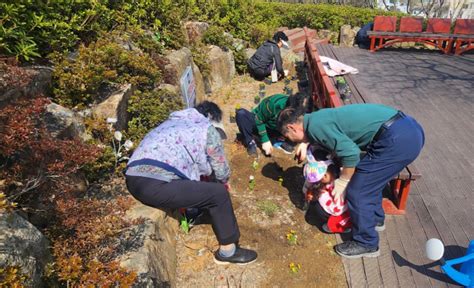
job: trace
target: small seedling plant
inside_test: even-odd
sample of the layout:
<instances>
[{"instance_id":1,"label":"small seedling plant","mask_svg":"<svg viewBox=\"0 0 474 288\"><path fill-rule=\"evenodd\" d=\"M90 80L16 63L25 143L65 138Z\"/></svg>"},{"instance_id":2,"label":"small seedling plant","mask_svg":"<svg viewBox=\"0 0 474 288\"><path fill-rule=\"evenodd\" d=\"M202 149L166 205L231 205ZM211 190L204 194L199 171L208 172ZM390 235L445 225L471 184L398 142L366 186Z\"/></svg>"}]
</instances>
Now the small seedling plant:
<instances>
[{"instance_id":1,"label":"small seedling plant","mask_svg":"<svg viewBox=\"0 0 474 288\"><path fill-rule=\"evenodd\" d=\"M298 243L298 236L295 230L290 230L287 234L286 236L288 244L292 246L299 244Z\"/></svg>"},{"instance_id":2,"label":"small seedling plant","mask_svg":"<svg viewBox=\"0 0 474 288\"><path fill-rule=\"evenodd\" d=\"M297 274L300 270L302 266L301 264L297 263L291 262L289 265L290 272L294 274Z\"/></svg>"}]
</instances>

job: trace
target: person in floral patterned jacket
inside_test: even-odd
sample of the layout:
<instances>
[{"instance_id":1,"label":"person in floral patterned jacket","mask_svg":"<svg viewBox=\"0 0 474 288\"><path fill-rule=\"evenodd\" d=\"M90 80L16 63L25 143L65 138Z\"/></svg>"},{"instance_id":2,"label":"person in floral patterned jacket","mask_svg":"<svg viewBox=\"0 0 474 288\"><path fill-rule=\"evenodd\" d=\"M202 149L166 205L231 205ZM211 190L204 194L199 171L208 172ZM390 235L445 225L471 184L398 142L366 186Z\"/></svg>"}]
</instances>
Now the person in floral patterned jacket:
<instances>
[{"instance_id":1,"label":"person in floral patterned jacket","mask_svg":"<svg viewBox=\"0 0 474 288\"><path fill-rule=\"evenodd\" d=\"M247 264L256 260L258 254L253 250L241 248L238 244L240 233L228 190L228 182L230 175L230 169L226 159L221 139L226 137L221 125L222 113L221 109L213 102L205 101L195 107L171 113L168 120L161 124L146 135L132 155L127 165L126 180L128 189L135 198L146 205L160 209L197 208L207 211L212 219L212 227L220 246L215 253L215 262L219 264L235 263ZM217 182L206 182L200 181L201 176L211 176L213 175Z\"/></svg>"}]
</instances>

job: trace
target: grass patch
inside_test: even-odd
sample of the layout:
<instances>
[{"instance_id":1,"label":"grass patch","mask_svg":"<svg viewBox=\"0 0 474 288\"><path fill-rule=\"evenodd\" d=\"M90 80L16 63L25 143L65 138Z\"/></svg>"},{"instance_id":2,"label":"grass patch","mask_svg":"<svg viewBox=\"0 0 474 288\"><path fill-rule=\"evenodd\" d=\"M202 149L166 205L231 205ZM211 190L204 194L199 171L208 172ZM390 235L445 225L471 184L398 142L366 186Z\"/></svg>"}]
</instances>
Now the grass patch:
<instances>
[{"instance_id":1,"label":"grass patch","mask_svg":"<svg viewBox=\"0 0 474 288\"><path fill-rule=\"evenodd\" d=\"M257 208L262 211L266 215L269 217L273 217L274 216L276 212L280 210L280 206L276 204L270 200L260 200L262 201L257 201Z\"/></svg>"}]
</instances>

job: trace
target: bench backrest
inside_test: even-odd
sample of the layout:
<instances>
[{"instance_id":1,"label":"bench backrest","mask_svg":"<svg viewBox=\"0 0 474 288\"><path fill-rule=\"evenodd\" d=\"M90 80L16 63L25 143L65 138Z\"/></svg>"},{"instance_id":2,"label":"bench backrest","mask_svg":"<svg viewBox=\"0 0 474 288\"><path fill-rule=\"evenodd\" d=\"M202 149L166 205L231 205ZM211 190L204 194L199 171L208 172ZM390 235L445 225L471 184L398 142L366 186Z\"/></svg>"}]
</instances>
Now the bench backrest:
<instances>
[{"instance_id":1,"label":"bench backrest","mask_svg":"<svg viewBox=\"0 0 474 288\"><path fill-rule=\"evenodd\" d=\"M422 32L423 20L423 18L419 17L401 17L400 24L400 32Z\"/></svg>"},{"instance_id":2,"label":"bench backrest","mask_svg":"<svg viewBox=\"0 0 474 288\"><path fill-rule=\"evenodd\" d=\"M307 63L308 71L308 75L309 81L311 85L311 91L313 99L313 103L319 108L338 107L342 105L341 100L337 97L335 89L330 80L324 69L323 65L321 61L313 40L306 26L304 29L306 34L305 53L305 59Z\"/></svg>"},{"instance_id":3,"label":"bench backrest","mask_svg":"<svg viewBox=\"0 0 474 288\"><path fill-rule=\"evenodd\" d=\"M430 18L428 20L426 32L429 33L444 33L449 34L451 29L451 20L447 18Z\"/></svg>"},{"instance_id":4,"label":"bench backrest","mask_svg":"<svg viewBox=\"0 0 474 288\"><path fill-rule=\"evenodd\" d=\"M470 35L470 34L474 35L474 19L457 19L456 22L454 30L454 34L465 34Z\"/></svg>"},{"instance_id":5,"label":"bench backrest","mask_svg":"<svg viewBox=\"0 0 474 288\"><path fill-rule=\"evenodd\" d=\"M395 16L375 16L374 22L374 26L373 31L388 32L395 32L397 27L397 17Z\"/></svg>"}]
</instances>

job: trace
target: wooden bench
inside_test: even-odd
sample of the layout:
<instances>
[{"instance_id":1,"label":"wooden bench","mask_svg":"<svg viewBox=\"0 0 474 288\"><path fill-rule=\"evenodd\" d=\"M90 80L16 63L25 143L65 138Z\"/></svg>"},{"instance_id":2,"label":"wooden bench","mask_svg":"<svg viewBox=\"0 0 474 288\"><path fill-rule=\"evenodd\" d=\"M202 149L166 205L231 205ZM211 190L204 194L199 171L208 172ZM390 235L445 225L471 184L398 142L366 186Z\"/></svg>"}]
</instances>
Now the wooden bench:
<instances>
[{"instance_id":1,"label":"wooden bench","mask_svg":"<svg viewBox=\"0 0 474 288\"><path fill-rule=\"evenodd\" d=\"M308 72L307 72L311 87L313 102L317 108L338 107L346 104L367 103L351 74L344 75L344 77L352 92L352 97L344 101L341 98L337 89L335 79L327 76L319 55L323 55L338 60L336 55L329 44L320 44L314 45L310 38L308 39L305 51L305 61L307 64ZM405 214L406 204L411 186L411 182L421 177L421 175L418 171L413 163L406 167L389 183L390 187L388 198L383 198L383 205L384 211L388 214L396 215Z\"/></svg>"},{"instance_id":2,"label":"wooden bench","mask_svg":"<svg viewBox=\"0 0 474 288\"><path fill-rule=\"evenodd\" d=\"M454 37L455 41L454 45L455 49L454 53L457 55L461 55L461 54L474 48L474 19L457 19L456 24L454 29L454 33L452 36Z\"/></svg>"},{"instance_id":3,"label":"wooden bench","mask_svg":"<svg viewBox=\"0 0 474 288\"><path fill-rule=\"evenodd\" d=\"M451 51L453 37L449 34L451 24L449 19L432 18L428 20L427 30L424 32L422 31L423 23L423 18L419 17L402 17L400 21L400 27L398 32L396 31L397 27L397 16L375 16L373 31L368 31L368 35L371 40L370 51L374 52L385 47L391 46L396 43L407 42L413 42L422 43L436 47L444 53L448 55Z\"/></svg>"},{"instance_id":4,"label":"wooden bench","mask_svg":"<svg viewBox=\"0 0 474 288\"><path fill-rule=\"evenodd\" d=\"M438 18L432 18L428 19L425 32L423 29L423 23L424 19L420 17L401 17L399 31L397 31L397 16L376 16L374 20L374 26L373 31L368 31L367 34L371 40L370 51L374 52L380 49L391 46L397 43L406 42L414 42L427 44L437 48L446 54L453 53L459 55L469 50L474 49L474 19L457 19L453 33L450 33L451 29L451 23L450 19ZM452 50L455 45L455 51Z\"/></svg>"}]
</instances>

